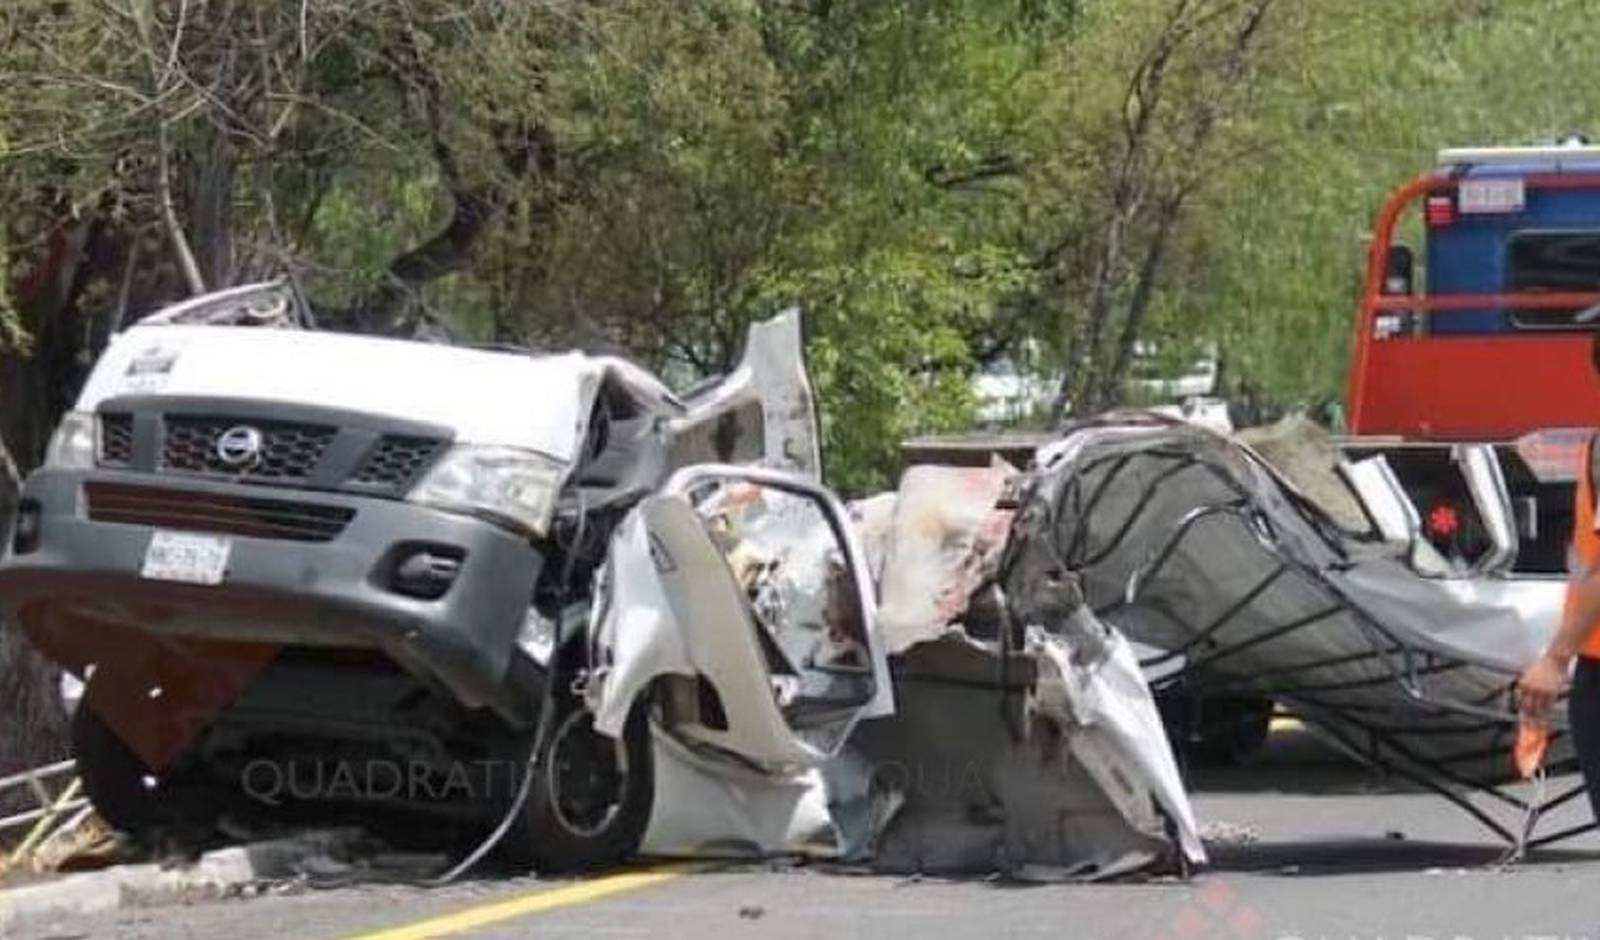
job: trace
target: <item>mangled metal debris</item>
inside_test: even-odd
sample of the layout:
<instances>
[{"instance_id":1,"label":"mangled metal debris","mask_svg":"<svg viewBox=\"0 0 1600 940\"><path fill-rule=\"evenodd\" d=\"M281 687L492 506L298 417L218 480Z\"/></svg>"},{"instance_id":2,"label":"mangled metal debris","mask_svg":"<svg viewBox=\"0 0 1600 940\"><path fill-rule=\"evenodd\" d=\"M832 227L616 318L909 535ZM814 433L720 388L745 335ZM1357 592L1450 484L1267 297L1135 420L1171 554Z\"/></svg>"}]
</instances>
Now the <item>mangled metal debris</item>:
<instances>
[{"instance_id":1,"label":"mangled metal debris","mask_svg":"<svg viewBox=\"0 0 1600 940\"><path fill-rule=\"evenodd\" d=\"M1129 415L1085 426L1040 451L1038 472L1012 535L1014 552L1042 567L1060 566L1077 578L1092 609L1129 638L1158 649L1147 668L1178 660L1184 667L1157 685L1183 683L1190 695L1251 694L1283 701L1359 755L1447 795L1508 841L1517 841L1514 824L1465 799L1462 791L1479 791L1521 816L1527 804L1498 786L1518 778L1511 759L1517 719L1511 696L1517 672L1541 650L1560 610L1560 581L1506 577L1490 560L1470 566L1448 562L1418 537L1415 514L1380 460L1344 470L1346 511L1337 518L1270 465L1238 441L1184 424ZM1553 769L1571 764L1571 746L1559 728L1549 758ZM1496 481L1467 454L1463 461L1486 495ZM1503 525L1510 512L1485 497L1486 520ZM1327 448L1312 463L1333 468L1339 455Z\"/></svg>"},{"instance_id":2,"label":"mangled metal debris","mask_svg":"<svg viewBox=\"0 0 1600 940\"><path fill-rule=\"evenodd\" d=\"M880 622L896 662L897 715L861 729L857 745L873 762L902 772L903 815L885 827L877 863L881 868L966 870L1009 866L1014 874L1107 875L1157 864L1197 863L1205 860L1191 809L1152 699L1128 643L1089 611L1069 572L1027 569L1011 547L1013 493L1024 478L998 461L989 468L915 467L906 473L898 493L882 566Z\"/></svg>"},{"instance_id":3,"label":"mangled metal debris","mask_svg":"<svg viewBox=\"0 0 1600 940\"><path fill-rule=\"evenodd\" d=\"M57 871L90 869L113 863L119 856L119 845L83 795L73 760L66 760L43 765L0 778L0 801L23 808L0 819L0 885Z\"/></svg>"},{"instance_id":4,"label":"mangled metal debris","mask_svg":"<svg viewBox=\"0 0 1600 940\"><path fill-rule=\"evenodd\" d=\"M796 315L756 325L736 372L686 399L619 358L475 349L315 332L282 284L213 294L124 332L112 343L28 486L0 568L0 601L37 646L87 684L74 722L85 791L106 820L147 840L358 810L374 819L422 814L489 847L552 870L607 864L641 850L674 855L805 853L896 871L1001 872L1030 877L1095 877L1201 863L1205 853L1150 686L1287 701L1363 755L1430 784L1491 786L1509 777L1511 675L1540 647L1556 596L1545 586L1496 577L1494 551L1465 568L1425 546L1381 462L1348 465L1347 505L1337 519L1235 439L1160 417L1105 419L1043 446L1035 466L914 467L896 491L847 506L819 484L818 436ZM1465 452L1461 464L1489 522L1504 521L1491 466Z\"/></svg>"},{"instance_id":5,"label":"mangled metal debris","mask_svg":"<svg viewBox=\"0 0 1600 940\"><path fill-rule=\"evenodd\" d=\"M897 496L870 499L851 512L860 539L840 528L841 514L821 491L725 469L690 471L666 487L662 501L700 488L695 518L676 502L646 503L634 534L624 527L607 574L617 580L597 639L610 670L591 688L600 727L619 727L633 688L665 675L678 693L656 736L657 801L644 850L667 854L756 855L789 851L862 862L884 871L1004 872L1025 877L1103 877L1158 865L1176 867L1205 860L1195 823L1152 698L1127 643L1094 617L1067 581L1051 587L1001 567L1011 512L999 506L1017 471L1000 465L987 470L920 468L908 474ZM866 580L877 571L878 616L842 603L841 577ZM697 591L656 593L656 571L700 585ZM889 697L880 644L893 654L893 709ZM715 532L720 558L689 533ZM1023 594L1008 602L1003 572Z\"/></svg>"}]
</instances>

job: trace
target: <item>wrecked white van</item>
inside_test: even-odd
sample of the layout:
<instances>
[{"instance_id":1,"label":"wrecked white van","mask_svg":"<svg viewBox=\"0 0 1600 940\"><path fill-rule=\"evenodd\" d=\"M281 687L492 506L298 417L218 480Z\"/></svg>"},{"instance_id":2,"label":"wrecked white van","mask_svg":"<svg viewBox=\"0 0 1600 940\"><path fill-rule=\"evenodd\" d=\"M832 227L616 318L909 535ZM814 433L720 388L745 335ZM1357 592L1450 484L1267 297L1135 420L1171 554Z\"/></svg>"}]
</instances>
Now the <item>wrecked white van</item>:
<instances>
[{"instance_id":1,"label":"wrecked white van","mask_svg":"<svg viewBox=\"0 0 1600 940\"><path fill-rule=\"evenodd\" d=\"M501 847L551 869L613 862L635 851L649 818L653 788L647 710L661 708L750 759L800 767L827 759L857 719L890 708L883 656L868 628L873 597L840 505L816 485L818 445L796 314L754 326L742 365L718 384L681 399L640 368L614 357L489 350L307 330L293 289L279 282L219 292L163 311L114 337L26 486L0 569L4 615L88 687L75 719L75 745L85 790L114 826L147 837L173 827L206 831L228 813L299 806L424 809L469 825L499 818L515 798L525 803ZM680 576L719 551L689 504L733 488L823 522L816 563L836 566L826 602L774 632L730 620L732 579L708 587ZM622 520L630 519L608 580L618 591L649 591L674 630L608 627L625 642L677 643L676 658L632 656L586 642L606 612L594 586ZM602 687L626 692L605 696L598 735L583 693ZM521 772L532 753L545 754L538 775Z\"/></svg>"}]
</instances>

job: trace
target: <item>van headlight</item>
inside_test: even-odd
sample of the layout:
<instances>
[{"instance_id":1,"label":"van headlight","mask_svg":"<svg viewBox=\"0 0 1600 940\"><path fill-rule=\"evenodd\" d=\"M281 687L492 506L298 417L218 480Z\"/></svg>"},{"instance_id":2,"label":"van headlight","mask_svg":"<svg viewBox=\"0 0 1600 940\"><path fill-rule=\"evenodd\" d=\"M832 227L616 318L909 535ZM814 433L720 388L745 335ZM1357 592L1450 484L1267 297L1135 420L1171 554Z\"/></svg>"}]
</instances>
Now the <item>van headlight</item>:
<instances>
[{"instance_id":1,"label":"van headlight","mask_svg":"<svg viewBox=\"0 0 1600 940\"><path fill-rule=\"evenodd\" d=\"M45 466L60 469L92 469L95 464L97 450L96 441L96 419L92 412L70 411L63 416L48 444L45 456Z\"/></svg>"},{"instance_id":2,"label":"van headlight","mask_svg":"<svg viewBox=\"0 0 1600 940\"><path fill-rule=\"evenodd\" d=\"M563 463L535 452L516 448L454 444L407 496L410 501L444 510L490 518L503 523L508 522L537 536L547 533L565 467Z\"/></svg>"}]
</instances>

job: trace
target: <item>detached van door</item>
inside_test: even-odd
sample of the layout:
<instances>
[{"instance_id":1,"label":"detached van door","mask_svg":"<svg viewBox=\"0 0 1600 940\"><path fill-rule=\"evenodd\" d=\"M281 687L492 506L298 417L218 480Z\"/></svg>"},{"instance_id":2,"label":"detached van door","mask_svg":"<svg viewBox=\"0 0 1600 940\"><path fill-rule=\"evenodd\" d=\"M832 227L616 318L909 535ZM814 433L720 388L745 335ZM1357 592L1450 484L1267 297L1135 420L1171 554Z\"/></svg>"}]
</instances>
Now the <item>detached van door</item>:
<instances>
[{"instance_id":1,"label":"detached van door","mask_svg":"<svg viewBox=\"0 0 1600 940\"><path fill-rule=\"evenodd\" d=\"M688 743L706 745L775 771L819 764L835 753L859 719L891 713L893 705L884 648L877 634L870 575L841 503L829 492L795 475L729 465L698 465L678 472L659 495L646 499L625 522L613 545L606 596L595 637L594 662L601 664L589 689L598 729L620 728L635 696L649 689L664 698L657 715L667 731Z\"/></svg>"},{"instance_id":2,"label":"detached van door","mask_svg":"<svg viewBox=\"0 0 1600 940\"><path fill-rule=\"evenodd\" d=\"M791 309L775 317L750 325L740 364L720 381L686 396L687 416L673 420L669 428L673 442L671 450L674 467L703 463L757 464L819 480L821 471L820 434L815 399L805 357L802 316L798 309Z\"/></svg>"}]
</instances>

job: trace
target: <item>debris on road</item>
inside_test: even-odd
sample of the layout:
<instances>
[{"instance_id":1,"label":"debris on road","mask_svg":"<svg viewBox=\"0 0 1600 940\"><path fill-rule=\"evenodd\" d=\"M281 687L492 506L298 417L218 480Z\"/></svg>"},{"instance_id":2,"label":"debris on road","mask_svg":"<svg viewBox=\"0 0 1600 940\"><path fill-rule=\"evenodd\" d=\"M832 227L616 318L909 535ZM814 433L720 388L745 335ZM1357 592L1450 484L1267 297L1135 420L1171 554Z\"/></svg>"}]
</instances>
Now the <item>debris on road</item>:
<instances>
[{"instance_id":1,"label":"debris on road","mask_svg":"<svg viewBox=\"0 0 1600 940\"><path fill-rule=\"evenodd\" d=\"M1146 667L1181 659L1184 668L1161 685L1181 683L1191 694L1246 693L1281 701L1354 752L1453 800L1497 834L1512 842L1511 824L1469 801L1463 792L1488 792L1517 778L1511 755L1518 722L1511 697L1516 673L1541 650L1560 606L1560 583L1506 578L1495 570L1463 565L1437 555L1393 510L1405 497L1371 467L1346 467L1346 492L1364 511L1361 528L1335 516L1245 444L1197 427L1136 416L1112 416L1074 430L1039 452L1039 471L1012 535L1017 551L1066 568L1079 578L1089 605L1127 637L1159 650ZM1562 733L1550 745L1553 764L1571 760L1571 744ZM1490 525L1506 525L1503 492L1499 504L1486 500ZM1341 464L1331 447L1300 466Z\"/></svg>"},{"instance_id":2,"label":"debris on road","mask_svg":"<svg viewBox=\"0 0 1600 940\"><path fill-rule=\"evenodd\" d=\"M1258 827L1217 820L1212 820L1201 824L1199 833L1204 843L1215 847L1248 845L1258 843L1261 837Z\"/></svg>"},{"instance_id":3,"label":"debris on road","mask_svg":"<svg viewBox=\"0 0 1600 940\"><path fill-rule=\"evenodd\" d=\"M914 467L902 479L882 569L880 621L895 660L896 715L860 728L855 744L901 805L877 836L874 865L883 870L945 872L995 870L1026 877L1105 877L1157 864L1200 863L1206 858L1162 725L1130 647L1087 608L1071 574L1057 568L1025 571L1009 548L1018 471L999 461L986 468Z\"/></svg>"},{"instance_id":4,"label":"debris on road","mask_svg":"<svg viewBox=\"0 0 1600 940\"><path fill-rule=\"evenodd\" d=\"M175 866L149 862L117 865L103 870L62 875L39 883L25 884L0 891L0 937L66 916L81 917L119 909L157 907L245 894L301 880L310 866L334 864L350 855L353 836L350 830L328 830L207 852L191 862Z\"/></svg>"},{"instance_id":5,"label":"debris on road","mask_svg":"<svg viewBox=\"0 0 1600 940\"><path fill-rule=\"evenodd\" d=\"M0 884L25 876L55 871L70 863L93 865L92 858L110 836L81 791L81 781L75 774L75 762L67 759L0 778L0 800L10 805L22 804L26 808L0 819ZM20 839L6 838L7 833L24 832Z\"/></svg>"},{"instance_id":6,"label":"debris on road","mask_svg":"<svg viewBox=\"0 0 1600 940\"><path fill-rule=\"evenodd\" d=\"M1105 877L1156 865L1203 862L1205 855L1159 717L1130 648L1086 608L1069 582L1018 580L1010 595L999 580L1011 511L1001 505L1018 472L998 463L989 469L918 467L892 498L874 497L852 511L867 549L863 567L878 574L876 624L890 653L894 710L850 726L799 718L800 740L777 739L764 763L752 762L761 728L741 718L758 714L763 691L733 702L715 728L694 719L667 725L656 734L657 800L644 851L674 855L758 855L785 851L861 862L883 872L1001 872L1025 878ZM735 490L700 504L707 526L722 536L722 549L773 641L765 655L787 662L826 662L851 648L838 626L856 621L831 609L832 568L818 560L829 522L777 493ZM749 665L730 665L710 635L664 654L663 641L625 626L671 636L689 629L673 604L620 592L598 637L616 665L612 681L634 683L662 673L706 676L718 690L729 688L724 669L758 675ZM787 708L849 690L848 673L835 670L832 688L798 686ZM613 559L615 577L629 579L646 549L623 538ZM657 548L689 577L696 562L669 537ZM593 689L601 722L608 721L608 696L629 694L603 684ZM788 769L814 754L826 760L806 771Z\"/></svg>"}]
</instances>

